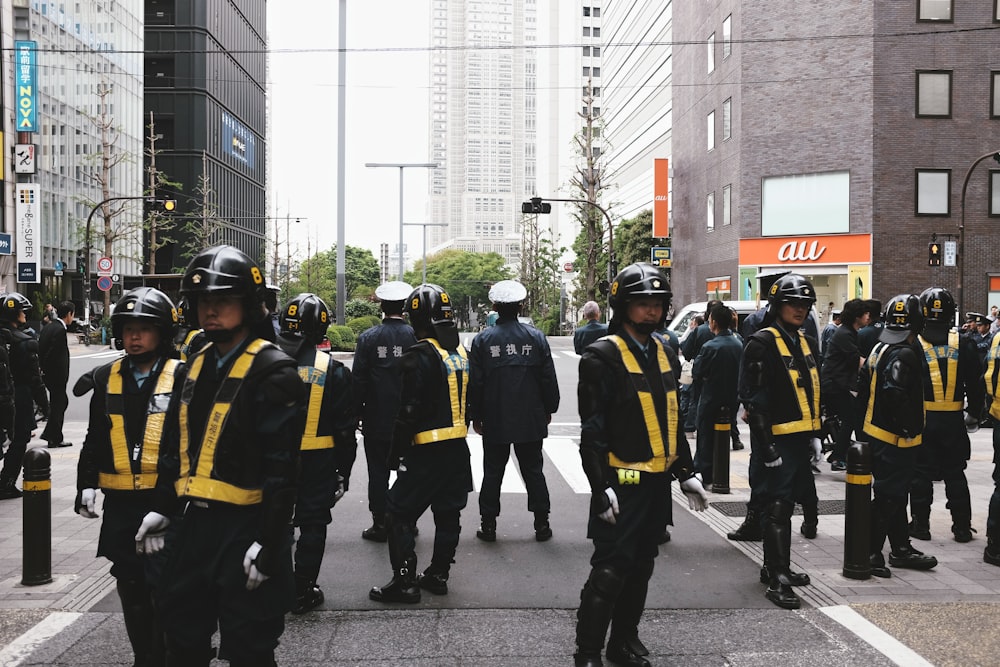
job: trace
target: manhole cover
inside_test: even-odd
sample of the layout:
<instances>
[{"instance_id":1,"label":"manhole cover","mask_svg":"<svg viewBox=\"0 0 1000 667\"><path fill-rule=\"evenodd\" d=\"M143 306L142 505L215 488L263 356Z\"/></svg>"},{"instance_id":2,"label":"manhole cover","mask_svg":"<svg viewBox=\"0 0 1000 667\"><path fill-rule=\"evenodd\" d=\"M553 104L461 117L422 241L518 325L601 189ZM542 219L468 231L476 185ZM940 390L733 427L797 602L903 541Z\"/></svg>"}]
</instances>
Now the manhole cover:
<instances>
[{"instance_id":1,"label":"manhole cover","mask_svg":"<svg viewBox=\"0 0 1000 667\"><path fill-rule=\"evenodd\" d=\"M726 516L735 517L741 517L746 515L746 502L711 502L710 506ZM833 515L845 513L845 500L824 500L820 499L818 505L818 514ZM801 506L796 504L794 514L801 515Z\"/></svg>"}]
</instances>

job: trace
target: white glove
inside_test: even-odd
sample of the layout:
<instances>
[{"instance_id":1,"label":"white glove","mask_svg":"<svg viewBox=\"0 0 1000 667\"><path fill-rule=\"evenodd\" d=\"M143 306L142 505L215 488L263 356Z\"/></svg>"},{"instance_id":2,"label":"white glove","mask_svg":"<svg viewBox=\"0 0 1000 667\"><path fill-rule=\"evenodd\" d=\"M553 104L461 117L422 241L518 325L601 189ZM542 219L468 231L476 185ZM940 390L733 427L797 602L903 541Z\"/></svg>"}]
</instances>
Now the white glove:
<instances>
[{"instance_id":1,"label":"white glove","mask_svg":"<svg viewBox=\"0 0 1000 667\"><path fill-rule=\"evenodd\" d=\"M246 589L251 591L256 589L262 583L267 580L269 576L259 571L256 565L256 559L262 548L261 543L255 542L250 545L243 559L243 568L248 577L246 585Z\"/></svg>"},{"instance_id":2,"label":"white glove","mask_svg":"<svg viewBox=\"0 0 1000 667\"><path fill-rule=\"evenodd\" d=\"M765 461L764 465L769 468L773 468L780 467L783 462L781 456L772 461Z\"/></svg>"},{"instance_id":3,"label":"white glove","mask_svg":"<svg viewBox=\"0 0 1000 667\"><path fill-rule=\"evenodd\" d=\"M90 488L81 490L81 506L78 512L79 515L86 518L98 518L95 508L96 502L96 489Z\"/></svg>"},{"instance_id":4,"label":"white glove","mask_svg":"<svg viewBox=\"0 0 1000 667\"><path fill-rule=\"evenodd\" d=\"M619 504L616 493L613 488L607 487L604 491L610 503L610 505L607 510L598 515L600 519L612 525L616 524L616 518L620 511Z\"/></svg>"},{"instance_id":5,"label":"white glove","mask_svg":"<svg viewBox=\"0 0 1000 667\"><path fill-rule=\"evenodd\" d=\"M688 499L690 509L697 512L706 511L708 504L708 500L706 492L700 480L694 476L681 482L680 487L682 491Z\"/></svg>"},{"instance_id":6,"label":"white glove","mask_svg":"<svg viewBox=\"0 0 1000 667\"><path fill-rule=\"evenodd\" d=\"M153 554L163 549L165 532L170 523L169 519L165 516L156 512L150 512L145 515L135 536L137 554Z\"/></svg>"},{"instance_id":7,"label":"white glove","mask_svg":"<svg viewBox=\"0 0 1000 667\"><path fill-rule=\"evenodd\" d=\"M810 439L810 443L812 450L812 462L817 464L822 462L823 458L822 453L822 444L819 438L814 437Z\"/></svg>"}]
</instances>

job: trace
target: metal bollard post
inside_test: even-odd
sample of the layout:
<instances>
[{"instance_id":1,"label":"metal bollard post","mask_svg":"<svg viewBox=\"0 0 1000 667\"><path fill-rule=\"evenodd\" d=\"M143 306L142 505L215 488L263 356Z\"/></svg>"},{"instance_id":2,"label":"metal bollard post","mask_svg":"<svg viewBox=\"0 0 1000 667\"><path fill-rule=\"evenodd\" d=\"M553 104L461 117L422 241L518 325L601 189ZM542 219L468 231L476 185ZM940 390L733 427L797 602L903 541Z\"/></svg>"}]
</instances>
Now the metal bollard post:
<instances>
[{"instance_id":1,"label":"metal bollard post","mask_svg":"<svg viewBox=\"0 0 1000 667\"><path fill-rule=\"evenodd\" d=\"M730 476L730 442L731 422L730 409L726 406L721 406L714 427L713 454L712 482L711 489L713 493L730 494L729 480Z\"/></svg>"},{"instance_id":2,"label":"metal bollard post","mask_svg":"<svg viewBox=\"0 0 1000 667\"><path fill-rule=\"evenodd\" d=\"M871 519L871 453L868 443L853 441L847 452L845 531L843 576L853 579L864 580L871 578L871 566L869 562Z\"/></svg>"},{"instance_id":3,"label":"metal bollard post","mask_svg":"<svg viewBox=\"0 0 1000 667\"><path fill-rule=\"evenodd\" d=\"M25 454L23 460L23 506L22 510L23 522L23 572L21 584L28 586L47 584L53 581L51 573L51 468L49 453L43 448L30 448Z\"/></svg>"}]
</instances>

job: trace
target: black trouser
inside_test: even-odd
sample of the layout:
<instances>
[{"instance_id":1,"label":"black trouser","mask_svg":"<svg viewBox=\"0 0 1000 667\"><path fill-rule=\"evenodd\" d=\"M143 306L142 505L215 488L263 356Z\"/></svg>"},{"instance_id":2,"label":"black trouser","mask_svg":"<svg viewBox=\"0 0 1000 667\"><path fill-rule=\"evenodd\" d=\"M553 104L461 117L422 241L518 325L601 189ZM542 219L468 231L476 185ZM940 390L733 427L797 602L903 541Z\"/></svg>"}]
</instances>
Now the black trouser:
<instances>
[{"instance_id":1,"label":"black trouser","mask_svg":"<svg viewBox=\"0 0 1000 667\"><path fill-rule=\"evenodd\" d=\"M987 523L987 535L995 540L1000 539L1000 428L994 428L992 438L994 455L993 457L994 469L993 473L994 489L989 502L989 507Z\"/></svg>"},{"instance_id":2,"label":"black trouser","mask_svg":"<svg viewBox=\"0 0 1000 667\"><path fill-rule=\"evenodd\" d=\"M766 510L762 516L762 526L765 536L774 531L779 531L781 538L781 554L782 562L787 562L783 555L790 545L790 524L792 508L804 493L808 494L811 485L813 499L815 495L815 487L810 465L812 450L810 443L811 433L776 436L774 444L782 460L781 465L774 467L761 466L764 471L764 482L761 495ZM771 554L765 553L765 562Z\"/></svg>"},{"instance_id":3,"label":"black trouser","mask_svg":"<svg viewBox=\"0 0 1000 667\"><path fill-rule=\"evenodd\" d=\"M960 410L953 413L940 413L928 412L921 445L915 448L915 468L910 490L911 513L914 519L926 525L928 521L933 498L933 481L944 481L947 504L956 525L967 526L971 520L971 498L965 471L970 454L970 443L964 425L964 415Z\"/></svg>"},{"instance_id":4,"label":"black trouser","mask_svg":"<svg viewBox=\"0 0 1000 667\"><path fill-rule=\"evenodd\" d=\"M49 393L49 417L41 438L53 444L63 443L64 438L63 429L65 413L68 406L68 397L66 389L67 382L51 382L46 379L45 384Z\"/></svg>"},{"instance_id":5,"label":"black trouser","mask_svg":"<svg viewBox=\"0 0 1000 667\"><path fill-rule=\"evenodd\" d=\"M36 424L34 417L34 403L30 388L22 385L16 385L14 390L15 406L15 416L13 432L11 436L11 442L4 456L4 462L0 477L0 486L7 484L14 484L20 475L24 454L31 437L31 431L35 428Z\"/></svg>"},{"instance_id":6,"label":"black trouser","mask_svg":"<svg viewBox=\"0 0 1000 667\"><path fill-rule=\"evenodd\" d=\"M856 425L855 411L854 404L855 400L848 391L830 388L824 388L822 394L828 415L838 417L840 421L840 427L834 435L833 448L830 461L841 461L846 462L847 450L850 445L852 433Z\"/></svg>"},{"instance_id":7,"label":"black trouser","mask_svg":"<svg viewBox=\"0 0 1000 667\"><path fill-rule=\"evenodd\" d=\"M542 440L532 442L512 443L527 493L527 509L531 512L550 513L550 498L543 470ZM480 516L494 518L501 513L500 492L507 462L509 460L511 443L500 443L490 442L484 438L483 444L484 456L484 474L479 499Z\"/></svg>"},{"instance_id":8,"label":"black trouser","mask_svg":"<svg viewBox=\"0 0 1000 667\"><path fill-rule=\"evenodd\" d=\"M368 494L369 512L380 517L384 516L386 509L386 495L390 473L387 461L390 448L390 441L365 436L363 440L368 472Z\"/></svg>"},{"instance_id":9,"label":"black trouser","mask_svg":"<svg viewBox=\"0 0 1000 667\"><path fill-rule=\"evenodd\" d=\"M296 577L315 583L319 573L325 550L327 526L331 521L331 513L330 509L337 483L334 449L305 450L301 452L301 469L293 523L299 530L299 535L295 545L294 566Z\"/></svg>"},{"instance_id":10,"label":"black trouser","mask_svg":"<svg viewBox=\"0 0 1000 667\"><path fill-rule=\"evenodd\" d=\"M906 527L906 509L907 497L915 472L916 453L917 447L901 447L870 437L869 442L871 447L873 484L872 527L870 551L873 555L881 553L886 537L890 538L890 546L895 549L905 546L909 539Z\"/></svg>"}]
</instances>

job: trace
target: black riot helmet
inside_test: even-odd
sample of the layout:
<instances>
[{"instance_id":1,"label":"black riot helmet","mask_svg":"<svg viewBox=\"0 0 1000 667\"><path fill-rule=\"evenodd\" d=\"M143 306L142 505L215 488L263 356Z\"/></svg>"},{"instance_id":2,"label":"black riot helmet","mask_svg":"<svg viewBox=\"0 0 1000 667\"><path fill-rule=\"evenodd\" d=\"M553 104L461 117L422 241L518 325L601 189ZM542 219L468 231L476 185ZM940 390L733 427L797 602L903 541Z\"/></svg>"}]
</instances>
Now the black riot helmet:
<instances>
[{"instance_id":1,"label":"black riot helmet","mask_svg":"<svg viewBox=\"0 0 1000 667\"><path fill-rule=\"evenodd\" d=\"M779 304L784 303L807 301L811 307L816 301L816 292L810 281L799 274L789 273L778 278L771 286L767 294L768 303L776 309Z\"/></svg>"},{"instance_id":2,"label":"black riot helmet","mask_svg":"<svg viewBox=\"0 0 1000 667\"><path fill-rule=\"evenodd\" d=\"M632 299L643 297L661 298L663 306L662 319L654 330L662 328L670 306L672 294L668 281L657 267L647 263L633 263L621 270L610 285L609 306L614 311L609 326L609 333L616 334L627 315L627 304Z\"/></svg>"},{"instance_id":3,"label":"black riot helmet","mask_svg":"<svg viewBox=\"0 0 1000 667\"><path fill-rule=\"evenodd\" d=\"M243 325L249 326L263 319L266 287L263 274L256 263L240 250L228 245L219 245L202 251L192 259L186 270L181 282L180 295L187 299L190 307L185 314L186 323L198 328L198 299L203 296L212 295L237 297L243 299L245 318Z\"/></svg>"},{"instance_id":4,"label":"black riot helmet","mask_svg":"<svg viewBox=\"0 0 1000 667\"><path fill-rule=\"evenodd\" d=\"M950 327L954 325L957 307L953 296L946 288L932 287L925 290L918 296L925 327L935 323Z\"/></svg>"},{"instance_id":5,"label":"black riot helmet","mask_svg":"<svg viewBox=\"0 0 1000 667\"><path fill-rule=\"evenodd\" d=\"M911 333L917 334L923 329L924 319L921 309L920 300L915 294L899 294L888 302L884 312L884 327L879 337L880 341L892 344L901 343L905 341Z\"/></svg>"},{"instance_id":6,"label":"black riot helmet","mask_svg":"<svg viewBox=\"0 0 1000 667\"><path fill-rule=\"evenodd\" d=\"M316 345L324 339L330 324L330 313L326 303L318 296L312 293L300 293L289 301L282 310L279 318L280 330L282 334L291 334L303 338L311 344Z\"/></svg>"},{"instance_id":7,"label":"black riot helmet","mask_svg":"<svg viewBox=\"0 0 1000 667\"><path fill-rule=\"evenodd\" d=\"M12 292L5 295L0 303L0 320L11 322L18 322L18 313L23 312L27 315L33 306L29 299L19 292Z\"/></svg>"},{"instance_id":8,"label":"black riot helmet","mask_svg":"<svg viewBox=\"0 0 1000 667\"><path fill-rule=\"evenodd\" d=\"M111 318L113 337L119 341L123 339L124 326L130 322L140 321L148 323L160 329L160 347L171 348L178 321L177 310L169 297L160 290L150 287L140 287L129 291L118 300Z\"/></svg>"},{"instance_id":9,"label":"black riot helmet","mask_svg":"<svg viewBox=\"0 0 1000 667\"><path fill-rule=\"evenodd\" d=\"M404 312L408 314L410 323L419 338L434 337L444 349L453 350L458 346L458 331L450 298L446 291L436 284L425 283L416 287L410 294L404 306Z\"/></svg>"}]
</instances>

